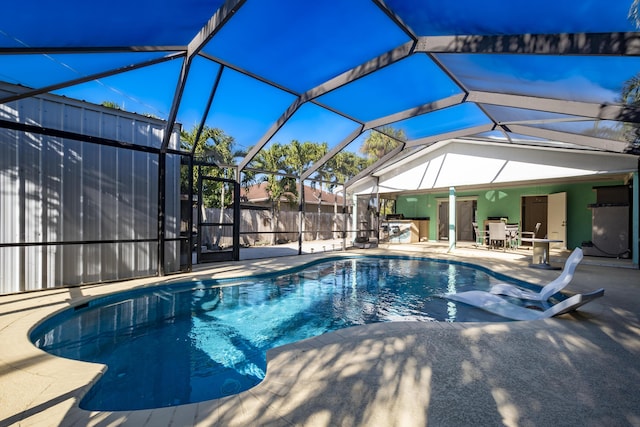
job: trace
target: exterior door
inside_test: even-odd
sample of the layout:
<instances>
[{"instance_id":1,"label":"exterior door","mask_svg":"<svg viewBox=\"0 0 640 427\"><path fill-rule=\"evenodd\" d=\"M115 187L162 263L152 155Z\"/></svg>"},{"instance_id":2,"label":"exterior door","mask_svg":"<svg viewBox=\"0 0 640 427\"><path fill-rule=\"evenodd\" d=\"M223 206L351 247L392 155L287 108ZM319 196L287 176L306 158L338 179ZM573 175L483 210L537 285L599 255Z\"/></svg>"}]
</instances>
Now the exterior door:
<instances>
[{"instance_id":1,"label":"exterior door","mask_svg":"<svg viewBox=\"0 0 640 427\"><path fill-rule=\"evenodd\" d=\"M449 202L441 202L438 206L438 240L449 240Z\"/></svg>"},{"instance_id":2,"label":"exterior door","mask_svg":"<svg viewBox=\"0 0 640 427\"><path fill-rule=\"evenodd\" d=\"M535 237L543 237L547 236L548 212L548 203L546 195L537 195L535 196L522 196L521 215L521 231L526 232L534 232L536 224L540 223L541 225ZM532 246L531 242L522 242L522 246Z\"/></svg>"},{"instance_id":3,"label":"exterior door","mask_svg":"<svg viewBox=\"0 0 640 427\"><path fill-rule=\"evenodd\" d=\"M456 202L456 219L457 241L474 241L472 222L475 220L474 215L476 202L471 200L465 200Z\"/></svg>"},{"instance_id":4,"label":"exterior door","mask_svg":"<svg viewBox=\"0 0 640 427\"><path fill-rule=\"evenodd\" d=\"M472 223L474 219L474 213L478 203L474 200L464 200L460 201L456 201L456 241L474 241L474 237ZM449 201L443 201L439 203L438 218L438 240L449 240Z\"/></svg>"},{"instance_id":5,"label":"exterior door","mask_svg":"<svg viewBox=\"0 0 640 427\"><path fill-rule=\"evenodd\" d=\"M560 248L565 249L567 248L566 217L566 192L561 192L548 195L547 228L547 237L550 239L555 239L562 240L562 243L551 243L550 248Z\"/></svg>"}]
</instances>

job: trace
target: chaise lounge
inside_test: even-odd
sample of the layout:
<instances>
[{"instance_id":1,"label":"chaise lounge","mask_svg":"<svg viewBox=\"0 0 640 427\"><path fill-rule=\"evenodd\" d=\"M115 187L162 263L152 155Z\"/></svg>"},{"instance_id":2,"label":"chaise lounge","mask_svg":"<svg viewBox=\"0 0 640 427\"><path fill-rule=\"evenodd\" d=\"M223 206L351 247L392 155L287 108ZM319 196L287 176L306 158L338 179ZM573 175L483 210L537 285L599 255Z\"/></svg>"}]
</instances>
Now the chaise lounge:
<instances>
[{"instance_id":1,"label":"chaise lounge","mask_svg":"<svg viewBox=\"0 0 640 427\"><path fill-rule=\"evenodd\" d=\"M445 298L467 304L484 310L503 317L515 320L537 320L544 319L574 311L581 306L598 298L604 296L604 289L600 289L586 294L577 294L555 305L544 311L540 311L523 307L509 302L501 297L485 291L470 291L443 295Z\"/></svg>"},{"instance_id":2,"label":"chaise lounge","mask_svg":"<svg viewBox=\"0 0 640 427\"><path fill-rule=\"evenodd\" d=\"M547 284L538 292L525 290L513 285L504 283L493 285L489 291L491 294L512 296L516 298L539 301L547 301L550 297L558 292L568 285L573 278L576 268L583 258L583 253L582 249L578 247L571 254L566 261L562 272L559 277Z\"/></svg>"}]
</instances>

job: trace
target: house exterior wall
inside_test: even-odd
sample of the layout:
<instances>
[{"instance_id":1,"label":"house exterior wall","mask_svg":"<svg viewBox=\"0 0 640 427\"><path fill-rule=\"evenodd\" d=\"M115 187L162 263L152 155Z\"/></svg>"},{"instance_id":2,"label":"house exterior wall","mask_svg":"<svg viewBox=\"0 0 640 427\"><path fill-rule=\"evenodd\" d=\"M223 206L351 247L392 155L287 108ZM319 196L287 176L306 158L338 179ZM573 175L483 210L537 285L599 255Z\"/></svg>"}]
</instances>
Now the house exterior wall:
<instances>
[{"instance_id":1,"label":"house exterior wall","mask_svg":"<svg viewBox=\"0 0 640 427\"><path fill-rule=\"evenodd\" d=\"M592 212L587 206L595 202L596 196L593 186L610 185L622 185L623 181L597 181L574 183L557 183L553 184L470 191L457 191L457 197L477 197L477 220L481 223L488 217L508 217L509 222L516 223L521 223L521 200L522 196L545 195L560 192L567 192L567 248L573 248L581 246L582 242L591 240L592 234ZM402 195L397 197L396 206L396 213L402 213L407 217L431 217L429 236L437 236L437 207L439 199L448 199L448 192L437 193ZM411 202L407 199L418 199Z\"/></svg>"}]
</instances>

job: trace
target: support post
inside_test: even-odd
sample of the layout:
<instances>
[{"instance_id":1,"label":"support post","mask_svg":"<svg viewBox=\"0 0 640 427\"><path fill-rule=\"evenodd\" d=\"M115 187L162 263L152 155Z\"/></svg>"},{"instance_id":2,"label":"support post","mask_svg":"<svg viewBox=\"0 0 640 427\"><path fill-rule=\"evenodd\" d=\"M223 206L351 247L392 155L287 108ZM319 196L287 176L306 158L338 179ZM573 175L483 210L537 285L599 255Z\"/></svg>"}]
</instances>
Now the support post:
<instances>
[{"instance_id":1,"label":"support post","mask_svg":"<svg viewBox=\"0 0 640 427\"><path fill-rule=\"evenodd\" d=\"M301 179L299 179L299 187L300 191L298 213L299 226L298 247L298 255L302 255L303 251L303 243L305 219L305 196L304 181Z\"/></svg>"},{"instance_id":2,"label":"support post","mask_svg":"<svg viewBox=\"0 0 640 427\"><path fill-rule=\"evenodd\" d=\"M350 237L353 243L358 235L358 220L359 214L358 203L358 199L356 194L352 194L352 202L353 206L352 213L352 217L351 232Z\"/></svg>"},{"instance_id":3,"label":"support post","mask_svg":"<svg viewBox=\"0 0 640 427\"><path fill-rule=\"evenodd\" d=\"M639 172L637 171L633 173L632 212L632 240L631 238L632 246L632 262L635 267L639 269L640 251L640 185Z\"/></svg>"},{"instance_id":4,"label":"support post","mask_svg":"<svg viewBox=\"0 0 640 427\"><path fill-rule=\"evenodd\" d=\"M194 227L193 210L194 197L193 190L193 152L188 157L188 204L189 208L188 219L188 261L187 265L188 267L188 271L191 272L193 268L193 250L194 246L193 235L193 225Z\"/></svg>"},{"instance_id":5,"label":"support post","mask_svg":"<svg viewBox=\"0 0 640 427\"><path fill-rule=\"evenodd\" d=\"M449 232L448 236L449 246L448 251L450 252L456 248L456 192L455 187L449 187Z\"/></svg>"},{"instance_id":6,"label":"support post","mask_svg":"<svg viewBox=\"0 0 640 427\"><path fill-rule=\"evenodd\" d=\"M165 226L165 208L166 186L166 153L162 151L159 155L158 180L158 228L157 232L158 242L158 276L165 276Z\"/></svg>"}]
</instances>

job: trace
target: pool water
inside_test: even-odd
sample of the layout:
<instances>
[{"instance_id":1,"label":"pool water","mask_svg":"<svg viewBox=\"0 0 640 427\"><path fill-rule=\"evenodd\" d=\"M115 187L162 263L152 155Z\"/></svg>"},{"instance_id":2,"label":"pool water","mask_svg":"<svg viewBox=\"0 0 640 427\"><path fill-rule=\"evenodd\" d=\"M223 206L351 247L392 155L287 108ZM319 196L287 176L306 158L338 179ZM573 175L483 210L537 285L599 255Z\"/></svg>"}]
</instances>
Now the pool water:
<instances>
[{"instance_id":1,"label":"pool water","mask_svg":"<svg viewBox=\"0 0 640 427\"><path fill-rule=\"evenodd\" d=\"M100 298L82 306L67 310L42 323L32 334L32 339L37 346L52 354L69 358L106 364L108 369L79 405L86 410L130 410L163 407L207 400L235 394L257 385L266 374L266 353L268 349L346 327L388 321L509 321L504 318L442 298L438 294L476 289L485 290L499 280L489 271L466 264L404 257L359 257L355 258L338 258L307 266L301 270L245 280L237 283L210 281L160 287ZM501 276L500 281L514 281Z\"/></svg>"}]
</instances>

